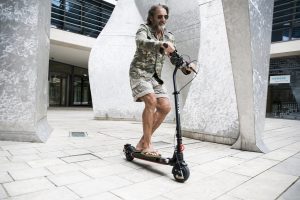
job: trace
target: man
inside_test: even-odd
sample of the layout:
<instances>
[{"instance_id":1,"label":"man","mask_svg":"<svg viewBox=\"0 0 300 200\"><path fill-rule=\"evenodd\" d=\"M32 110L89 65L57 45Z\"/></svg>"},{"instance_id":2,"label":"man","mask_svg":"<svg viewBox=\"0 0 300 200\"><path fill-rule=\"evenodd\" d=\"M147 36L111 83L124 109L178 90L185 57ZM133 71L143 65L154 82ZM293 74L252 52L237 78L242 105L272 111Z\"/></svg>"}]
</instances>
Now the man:
<instances>
[{"instance_id":1,"label":"man","mask_svg":"<svg viewBox=\"0 0 300 200\"><path fill-rule=\"evenodd\" d=\"M171 108L169 99L165 88L161 79L161 73L165 56L175 51L174 40L174 36L165 30L165 26L169 15L169 10L167 6L161 4L152 6L148 12L147 23L145 24L141 24L136 34L136 44L137 48L133 60L131 64L129 73L130 77L130 83L134 100L138 102L142 101L146 104L142 115L143 129L143 135L142 137L136 146L136 150L147 156L160 156L160 154L155 150L151 144L151 138L153 133L160 125L170 111Z\"/></svg>"}]
</instances>

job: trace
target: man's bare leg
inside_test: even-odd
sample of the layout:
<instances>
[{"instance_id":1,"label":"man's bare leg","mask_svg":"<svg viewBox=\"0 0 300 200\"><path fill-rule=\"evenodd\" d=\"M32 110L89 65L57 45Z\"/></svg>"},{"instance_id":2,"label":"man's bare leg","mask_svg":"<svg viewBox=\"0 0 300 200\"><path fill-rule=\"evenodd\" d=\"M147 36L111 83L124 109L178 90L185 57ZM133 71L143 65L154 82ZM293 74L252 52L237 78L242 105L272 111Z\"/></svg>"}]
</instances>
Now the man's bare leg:
<instances>
[{"instance_id":1,"label":"man's bare leg","mask_svg":"<svg viewBox=\"0 0 300 200\"><path fill-rule=\"evenodd\" d=\"M155 113L157 104L157 100L154 93L150 93L140 98L144 101L145 105L145 107L142 115L143 127L143 135L136 147L137 150L145 150L150 149L151 139Z\"/></svg>"},{"instance_id":2,"label":"man's bare leg","mask_svg":"<svg viewBox=\"0 0 300 200\"><path fill-rule=\"evenodd\" d=\"M154 113L152 128L150 139L149 148L152 149L154 148L151 145L151 137L155 131L161 124L171 109L170 102L168 98L158 98L157 101L156 105L156 109ZM137 149L140 150L142 150L144 145L143 146L144 140L144 134L143 137L142 137L137 145ZM143 120L143 124L144 126L144 122Z\"/></svg>"},{"instance_id":3,"label":"man's bare leg","mask_svg":"<svg viewBox=\"0 0 300 200\"><path fill-rule=\"evenodd\" d=\"M170 102L168 98L158 98L157 101L156 111L154 115L154 123L152 129L152 136L155 131L161 124L164 120L168 113L170 112L171 108Z\"/></svg>"}]
</instances>

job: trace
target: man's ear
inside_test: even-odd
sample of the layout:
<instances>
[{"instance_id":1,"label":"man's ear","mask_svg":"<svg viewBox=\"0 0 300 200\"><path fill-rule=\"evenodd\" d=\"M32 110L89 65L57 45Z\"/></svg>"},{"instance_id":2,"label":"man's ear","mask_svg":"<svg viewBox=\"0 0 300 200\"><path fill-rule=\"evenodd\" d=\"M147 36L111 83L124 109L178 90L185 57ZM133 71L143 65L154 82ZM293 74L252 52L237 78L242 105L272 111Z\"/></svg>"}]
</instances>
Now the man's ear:
<instances>
[{"instance_id":1,"label":"man's ear","mask_svg":"<svg viewBox=\"0 0 300 200\"><path fill-rule=\"evenodd\" d=\"M149 19L152 24L153 22L153 16L149 16L151 17Z\"/></svg>"}]
</instances>

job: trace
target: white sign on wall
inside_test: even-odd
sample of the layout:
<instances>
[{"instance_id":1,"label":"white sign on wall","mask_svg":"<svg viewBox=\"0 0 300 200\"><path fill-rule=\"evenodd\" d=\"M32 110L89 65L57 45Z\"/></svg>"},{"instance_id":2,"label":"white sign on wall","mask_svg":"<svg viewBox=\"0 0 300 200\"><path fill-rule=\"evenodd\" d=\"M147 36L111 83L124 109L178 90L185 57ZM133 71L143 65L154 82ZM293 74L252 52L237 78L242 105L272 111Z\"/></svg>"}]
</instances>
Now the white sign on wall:
<instances>
[{"instance_id":1,"label":"white sign on wall","mask_svg":"<svg viewBox=\"0 0 300 200\"><path fill-rule=\"evenodd\" d=\"M290 83L290 75L280 75L278 76L270 76L270 84L274 84L285 83Z\"/></svg>"}]
</instances>

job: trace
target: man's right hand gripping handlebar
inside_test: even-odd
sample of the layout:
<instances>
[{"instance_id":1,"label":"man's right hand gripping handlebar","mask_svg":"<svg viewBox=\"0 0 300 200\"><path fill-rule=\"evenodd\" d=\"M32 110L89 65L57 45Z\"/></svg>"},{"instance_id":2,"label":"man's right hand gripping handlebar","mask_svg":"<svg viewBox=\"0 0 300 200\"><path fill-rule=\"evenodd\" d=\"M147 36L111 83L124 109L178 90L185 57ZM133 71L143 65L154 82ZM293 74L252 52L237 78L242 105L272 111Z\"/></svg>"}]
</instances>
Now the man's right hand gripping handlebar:
<instances>
[{"instance_id":1,"label":"man's right hand gripping handlebar","mask_svg":"<svg viewBox=\"0 0 300 200\"><path fill-rule=\"evenodd\" d=\"M168 42L164 42L162 45L163 49L164 47L164 52L168 55L169 55L175 51L176 50L174 45L172 44L174 43Z\"/></svg>"}]
</instances>

